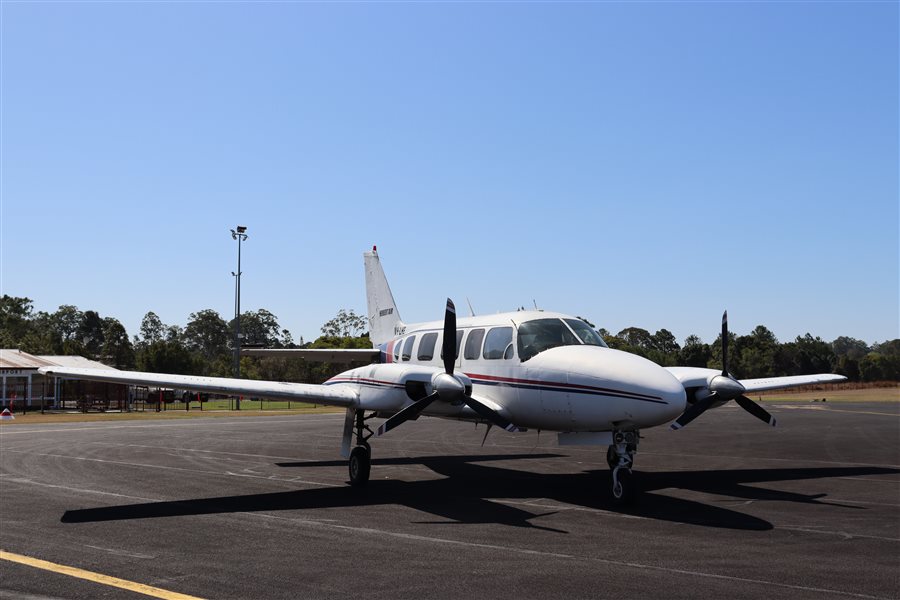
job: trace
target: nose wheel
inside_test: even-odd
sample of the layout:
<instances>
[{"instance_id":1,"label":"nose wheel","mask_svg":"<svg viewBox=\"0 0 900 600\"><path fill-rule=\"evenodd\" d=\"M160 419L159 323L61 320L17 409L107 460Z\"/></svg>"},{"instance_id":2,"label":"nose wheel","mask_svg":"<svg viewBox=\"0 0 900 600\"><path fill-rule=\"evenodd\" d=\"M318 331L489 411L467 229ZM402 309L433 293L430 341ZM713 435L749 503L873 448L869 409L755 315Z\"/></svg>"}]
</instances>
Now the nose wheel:
<instances>
[{"instance_id":1,"label":"nose wheel","mask_svg":"<svg viewBox=\"0 0 900 600\"><path fill-rule=\"evenodd\" d=\"M636 490L631 469L622 467L617 467L612 474L612 496L615 504L622 506L631 504L635 501L636 495Z\"/></svg>"},{"instance_id":2,"label":"nose wheel","mask_svg":"<svg viewBox=\"0 0 900 600\"><path fill-rule=\"evenodd\" d=\"M612 495L613 502L617 505L622 506L632 504L636 499L636 487L633 477L632 469L639 438L639 431L614 431L613 436L614 444L609 446L607 452L607 462L611 469Z\"/></svg>"}]
</instances>

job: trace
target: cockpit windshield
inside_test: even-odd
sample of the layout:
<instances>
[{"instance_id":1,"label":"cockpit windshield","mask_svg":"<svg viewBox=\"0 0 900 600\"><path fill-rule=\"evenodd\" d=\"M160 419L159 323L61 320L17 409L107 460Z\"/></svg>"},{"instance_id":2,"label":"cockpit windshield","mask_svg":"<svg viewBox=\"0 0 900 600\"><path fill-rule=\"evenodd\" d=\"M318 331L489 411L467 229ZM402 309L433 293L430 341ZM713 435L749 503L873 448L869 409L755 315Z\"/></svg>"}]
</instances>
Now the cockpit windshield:
<instances>
[{"instance_id":1,"label":"cockpit windshield","mask_svg":"<svg viewBox=\"0 0 900 600\"><path fill-rule=\"evenodd\" d=\"M585 344L606 347L608 346L598 332L586 323L578 319L565 319L565 321Z\"/></svg>"},{"instance_id":2,"label":"cockpit windshield","mask_svg":"<svg viewBox=\"0 0 900 600\"><path fill-rule=\"evenodd\" d=\"M525 322L518 326L517 349L521 361L526 361L537 354L554 347L585 344L592 345L606 346L601 337L586 324L576 319L569 319L563 320L556 318L544 318ZM573 334L573 329L577 335Z\"/></svg>"}]
</instances>

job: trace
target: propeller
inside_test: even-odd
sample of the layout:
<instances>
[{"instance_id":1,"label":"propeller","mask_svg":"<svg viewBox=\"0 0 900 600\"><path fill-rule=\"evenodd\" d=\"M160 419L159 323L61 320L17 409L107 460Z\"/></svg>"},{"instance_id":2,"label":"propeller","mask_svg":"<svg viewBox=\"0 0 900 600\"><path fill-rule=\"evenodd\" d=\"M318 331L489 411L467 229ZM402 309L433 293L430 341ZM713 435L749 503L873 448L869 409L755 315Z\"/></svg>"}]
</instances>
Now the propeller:
<instances>
[{"instance_id":1,"label":"propeller","mask_svg":"<svg viewBox=\"0 0 900 600\"><path fill-rule=\"evenodd\" d=\"M432 378L433 393L419 400L397 412L380 425L376 431L376 437L384 434L408 420L415 418L437 398L449 403L460 402L464 403L483 419L510 432L519 432L518 428L490 407L466 394L466 387L453 373L457 356L456 335L456 314L454 302L448 298L445 312L442 348L444 372L435 374Z\"/></svg>"},{"instance_id":2,"label":"propeller","mask_svg":"<svg viewBox=\"0 0 900 600\"><path fill-rule=\"evenodd\" d=\"M723 367L721 375L717 375L710 380L708 385L709 395L700 399L689 407L672 423L671 428L676 430L685 426L716 403L734 400L743 409L764 422L774 427L776 423L775 418L763 408L744 394L745 390L744 386L727 372L728 358L728 344L729 340L727 320L727 311L724 311L722 319L722 359Z\"/></svg>"}]
</instances>

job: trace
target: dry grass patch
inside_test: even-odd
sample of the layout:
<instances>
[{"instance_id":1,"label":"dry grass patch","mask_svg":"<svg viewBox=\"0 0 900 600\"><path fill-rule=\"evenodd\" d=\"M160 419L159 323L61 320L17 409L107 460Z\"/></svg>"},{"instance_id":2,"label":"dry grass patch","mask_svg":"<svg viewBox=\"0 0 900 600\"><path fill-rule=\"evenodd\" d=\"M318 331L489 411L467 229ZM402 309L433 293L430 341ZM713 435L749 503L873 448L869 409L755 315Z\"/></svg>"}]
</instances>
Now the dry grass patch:
<instances>
[{"instance_id":1,"label":"dry grass patch","mask_svg":"<svg viewBox=\"0 0 900 600\"><path fill-rule=\"evenodd\" d=\"M900 386L892 387L875 387L859 389L824 389L808 391L792 392L788 390L778 390L760 393L748 394L752 399L759 399L763 401L792 402L803 402L820 401L824 398L828 402L900 402Z\"/></svg>"}]
</instances>

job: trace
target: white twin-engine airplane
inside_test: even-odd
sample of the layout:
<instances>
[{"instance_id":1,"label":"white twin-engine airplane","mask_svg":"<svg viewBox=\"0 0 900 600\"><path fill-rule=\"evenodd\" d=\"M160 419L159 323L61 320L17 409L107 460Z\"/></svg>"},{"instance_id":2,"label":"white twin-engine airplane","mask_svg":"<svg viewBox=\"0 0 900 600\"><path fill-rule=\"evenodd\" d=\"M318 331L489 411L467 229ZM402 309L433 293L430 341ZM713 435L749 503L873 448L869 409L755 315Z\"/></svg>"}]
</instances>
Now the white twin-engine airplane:
<instances>
[{"instance_id":1,"label":"white twin-engine airplane","mask_svg":"<svg viewBox=\"0 0 900 600\"><path fill-rule=\"evenodd\" d=\"M314 360L342 361L376 359L375 364L348 370L321 385L47 366L40 369L45 375L276 399L290 399L346 408L341 454L349 460L350 484L360 486L369 480L371 451L369 441L420 415L486 423L515 433L529 428L557 432L560 445L607 445L607 460L612 472L612 497L617 504L633 500L632 468L640 437L639 430L669 423L678 430L705 411L733 400L757 418L773 426L776 419L744 393L846 379L832 374L737 380L727 373L727 318L722 320L723 370L686 367L664 368L639 356L608 348L599 334L582 320L563 314L541 311L525 311L457 319L453 303L448 299L444 321L409 325L402 322L375 249L364 254L370 333L374 350L258 350L245 352L258 355L288 354ZM373 431L367 422L372 418L387 418Z\"/></svg>"}]
</instances>

